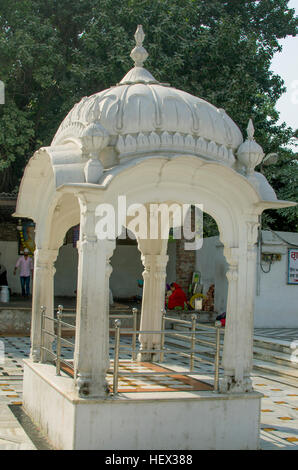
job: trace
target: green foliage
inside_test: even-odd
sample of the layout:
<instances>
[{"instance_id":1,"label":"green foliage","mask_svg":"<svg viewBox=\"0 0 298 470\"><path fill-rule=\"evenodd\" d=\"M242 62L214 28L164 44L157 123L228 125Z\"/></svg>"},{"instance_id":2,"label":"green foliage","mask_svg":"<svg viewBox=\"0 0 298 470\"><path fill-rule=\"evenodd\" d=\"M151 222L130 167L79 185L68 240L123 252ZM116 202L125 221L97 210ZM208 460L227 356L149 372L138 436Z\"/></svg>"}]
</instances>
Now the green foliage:
<instances>
[{"instance_id":1,"label":"green foliage","mask_svg":"<svg viewBox=\"0 0 298 470\"><path fill-rule=\"evenodd\" d=\"M295 154L291 151L282 148L279 153L279 158L277 163L264 169L264 173L270 183L276 191L280 200L298 201L298 162L297 153ZM298 231L298 206L275 211L266 211L263 216L263 228L269 227L275 230L288 231Z\"/></svg>"},{"instance_id":2,"label":"green foliage","mask_svg":"<svg viewBox=\"0 0 298 470\"><path fill-rule=\"evenodd\" d=\"M157 79L201 97L226 110L244 133L250 116L254 119L256 137L266 153L278 152L281 158L275 168L266 167L262 170L273 184L280 198L292 199L297 197L291 182L298 170L293 151L286 149L294 130L277 124L279 117L274 105L285 89L281 78L270 71L270 64L274 53L280 50L279 39L296 34L298 22L293 10L288 8L288 0L247 1L243 0L114 0L0 0L0 79L6 83L6 104L0 107L1 132L0 141L0 191L9 191L18 185L24 168L32 153L42 145L49 145L60 123L67 113L80 98L117 84L132 66L129 54L134 45L134 34L137 24L142 23L146 34L145 44L150 55L145 65ZM288 229L294 229L295 208L269 214L274 224L279 224Z\"/></svg>"}]
</instances>

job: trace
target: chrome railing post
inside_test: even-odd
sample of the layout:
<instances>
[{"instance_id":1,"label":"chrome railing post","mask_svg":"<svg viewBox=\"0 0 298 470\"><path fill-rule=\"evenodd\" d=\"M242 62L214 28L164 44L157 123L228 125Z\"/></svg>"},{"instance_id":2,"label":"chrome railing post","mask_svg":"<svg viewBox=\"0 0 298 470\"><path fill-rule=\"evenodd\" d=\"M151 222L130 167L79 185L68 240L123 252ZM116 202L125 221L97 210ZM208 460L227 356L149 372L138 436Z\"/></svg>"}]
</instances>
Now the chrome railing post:
<instances>
[{"instance_id":1,"label":"chrome railing post","mask_svg":"<svg viewBox=\"0 0 298 470\"><path fill-rule=\"evenodd\" d=\"M62 331L61 322L62 318L63 306L59 304L57 314L57 349L56 368L56 375L61 375L61 337Z\"/></svg>"},{"instance_id":2,"label":"chrome railing post","mask_svg":"<svg viewBox=\"0 0 298 470\"><path fill-rule=\"evenodd\" d=\"M136 359L136 347L137 329L137 316L138 310L137 308L133 308L132 310L133 318L133 327L132 346L132 360L135 361Z\"/></svg>"},{"instance_id":3,"label":"chrome railing post","mask_svg":"<svg viewBox=\"0 0 298 470\"><path fill-rule=\"evenodd\" d=\"M166 319L166 313L165 309L162 309L162 322L161 331L162 329L161 338L161 351L162 349L160 356L160 362L163 362L164 360L164 353L165 335L165 326L166 322L165 317Z\"/></svg>"},{"instance_id":4,"label":"chrome railing post","mask_svg":"<svg viewBox=\"0 0 298 470\"><path fill-rule=\"evenodd\" d=\"M190 364L190 370L191 372L194 368L194 357L195 341L196 323L196 318L197 318L195 314L192 314L191 319L192 324L191 327L191 333L192 331L191 338L191 345Z\"/></svg>"},{"instance_id":5,"label":"chrome railing post","mask_svg":"<svg viewBox=\"0 0 298 470\"><path fill-rule=\"evenodd\" d=\"M216 332L216 342L215 361L214 381L214 392L218 392L219 390L219 373L220 353L220 332L221 324L220 320L215 322Z\"/></svg>"},{"instance_id":6,"label":"chrome railing post","mask_svg":"<svg viewBox=\"0 0 298 470\"><path fill-rule=\"evenodd\" d=\"M114 323L115 327L115 337L114 358L114 364L113 385L113 394L117 396L118 390L118 381L119 363L119 359L120 339L120 333L121 321L117 319Z\"/></svg>"},{"instance_id":7,"label":"chrome railing post","mask_svg":"<svg viewBox=\"0 0 298 470\"><path fill-rule=\"evenodd\" d=\"M40 326L41 324L40 342L40 362L43 363L44 361L44 317L46 309L44 306L41 306L41 321Z\"/></svg>"}]
</instances>

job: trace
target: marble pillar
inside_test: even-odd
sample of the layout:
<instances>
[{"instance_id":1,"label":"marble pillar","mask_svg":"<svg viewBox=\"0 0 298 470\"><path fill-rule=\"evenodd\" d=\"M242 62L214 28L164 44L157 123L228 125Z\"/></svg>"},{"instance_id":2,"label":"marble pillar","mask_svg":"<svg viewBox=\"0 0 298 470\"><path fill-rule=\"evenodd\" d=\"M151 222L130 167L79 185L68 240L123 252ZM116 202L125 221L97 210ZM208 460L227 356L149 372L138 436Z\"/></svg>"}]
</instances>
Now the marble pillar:
<instances>
[{"instance_id":1,"label":"marble pillar","mask_svg":"<svg viewBox=\"0 0 298 470\"><path fill-rule=\"evenodd\" d=\"M221 382L220 388L222 392L229 393L248 392L252 391L252 384L250 376L252 368L253 354L253 318L256 275L256 248L258 222L254 220L252 221L247 221L242 224L241 241L238 247L231 247L225 246L224 251L229 267L227 272L228 284L227 314L226 319L225 333L222 364L224 369L224 376Z\"/></svg>"},{"instance_id":2,"label":"marble pillar","mask_svg":"<svg viewBox=\"0 0 298 470\"><path fill-rule=\"evenodd\" d=\"M168 260L168 256L164 254L146 254L141 256L144 267L143 276L144 280L141 317L140 330L150 331L161 330L162 324L162 309L164 308L166 275L166 269ZM161 335L152 333L150 334L139 334L139 340L141 345L138 360L147 361L158 360L160 354L155 352L147 353L142 353L142 350L153 349L160 349L161 341Z\"/></svg>"},{"instance_id":3,"label":"marble pillar","mask_svg":"<svg viewBox=\"0 0 298 470\"><path fill-rule=\"evenodd\" d=\"M54 276L55 272L54 263L58 254L58 250L51 250L41 248L43 249L36 249L34 255L34 269L33 284L32 307L31 336L31 347L30 356L33 362L39 362L41 359L41 306L45 307L45 312L48 317L54 318ZM43 345L49 350L52 350L53 337L49 335L44 335ZM44 326L46 330L54 334L54 322L46 319ZM43 361L54 359L48 352L43 352Z\"/></svg>"},{"instance_id":4,"label":"marble pillar","mask_svg":"<svg viewBox=\"0 0 298 470\"><path fill-rule=\"evenodd\" d=\"M76 335L74 358L75 380L75 392L79 397L90 398L104 397L108 395L108 387L106 379L106 373L109 366L109 311L108 307L109 297L109 278L112 270L109 261L115 247L115 241L105 240L99 240L95 233L95 205L80 200L81 212L80 239L78 243L79 258L78 273Z\"/></svg>"}]
</instances>

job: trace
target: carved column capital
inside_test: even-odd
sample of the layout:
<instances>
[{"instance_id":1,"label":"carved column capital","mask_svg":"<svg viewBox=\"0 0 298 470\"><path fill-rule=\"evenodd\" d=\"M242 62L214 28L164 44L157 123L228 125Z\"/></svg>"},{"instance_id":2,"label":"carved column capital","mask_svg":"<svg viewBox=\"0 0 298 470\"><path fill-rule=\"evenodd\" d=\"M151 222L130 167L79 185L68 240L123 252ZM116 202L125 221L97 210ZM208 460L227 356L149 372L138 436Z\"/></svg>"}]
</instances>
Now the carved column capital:
<instances>
[{"instance_id":1,"label":"carved column capital","mask_svg":"<svg viewBox=\"0 0 298 470\"><path fill-rule=\"evenodd\" d=\"M168 259L168 255L161 255L159 254L155 255L149 254L145 254L147 255L141 255L141 259L144 266L143 276L144 278L148 278L149 277L151 272L153 273L155 279L162 279L166 274L166 270Z\"/></svg>"},{"instance_id":2,"label":"carved column capital","mask_svg":"<svg viewBox=\"0 0 298 470\"><path fill-rule=\"evenodd\" d=\"M254 246L256 243L258 239L258 231L260 224L256 215L253 219L252 217L251 220L246 220L247 236L247 245L250 247Z\"/></svg>"},{"instance_id":3,"label":"carved column capital","mask_svg":"<svg viewBox=\"0 0 298 470\"><path fill-rule=\"evenodd\" d=\"M35 266L36 268L47 269L51 268L56 260L58 255L58 250L40 249L36 249L34 254Z\"/></svg>"},{"instance_id":4,"label":"carved column capital","mask_svg":"<svg viewBox=\"0 0 298 470\"><path fill-rule=\"evenodd\" d=\"M226 245L224 245L224 255L228 264L231 266L229 267L237 268L238 266L240 255L240 250L238 246L234 247Z\"/></svg>"},{"instance_id":5,"label":"carved column capital","mask_svg":"<svg viewBox=\"0 0 298 470\"><path fill-rule=\"evenodd\" d=\"M141 257L142 262L145 268L147 267L150 271L150 267L154 265L155 269L162 270L167 265L168 259L168 255L160 254L142 254Z\"/></svg>"},{"instance_id":6,"label":"carved column capital","mask_svg":"<svg viewBox=\"0 0 298 470\"><path fill-rule=\"evenodd\" d=\"M79 194L78 196L80 207L80 244L85 241L90 242L97 242L97 237L95 231L95 216L96 206L99 204L92 201L88 201L87 197L83 194Z\"/></svg>"},{"instance_id":7,"label":"carved column capital","mask_svg":"<svg viewBox=\"0 0 298 470\"><path fill-rule=\"evenodd\" d=\"M234 267L229 267L231 268L227 271L226 276L229 282L234 282L238 280L238 271L237 267L233 266Z\"/></svg>"}]
</instances>

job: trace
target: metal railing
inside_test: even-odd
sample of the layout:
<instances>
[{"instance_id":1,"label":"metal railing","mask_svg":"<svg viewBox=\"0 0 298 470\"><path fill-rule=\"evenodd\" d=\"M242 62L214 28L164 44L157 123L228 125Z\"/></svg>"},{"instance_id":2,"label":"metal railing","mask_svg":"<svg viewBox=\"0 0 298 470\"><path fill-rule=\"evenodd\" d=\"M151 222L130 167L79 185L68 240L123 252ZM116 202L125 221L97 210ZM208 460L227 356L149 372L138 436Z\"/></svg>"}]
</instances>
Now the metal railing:
<instances>
[{"instance_id":1,"label":"metal railing","mask_svg":"<svg viewBox=\"0 0 298 470\"><path fill-rule=\"evenodd\" d=\"M74 343L71 342L62 337L62 326L73 329L75 331L76 326L71 324L63 321L62 318L69 317L75 317L77 314L64 313L63 305L59 305L56 315L57 318L50 317L46 315L46 311L45 307L41 306L41 342L40 351L41 349L40 358L41 362L44 362L46 352L50 357L52 357L56 363L56 375L61 375L61 363L62 363L69 367L74 372L74 368L72 363L62 358L61 354L61 350L63 345L74 349ZM45 334L53 338L53 341L56 340L56 353L52 350L45 347ZM45 327L45 321L47 320L53 322L54 327L53 330L55 332L48 331Z\"/></svg>"},{"instance_id":2,"label":"metal railing","mask_svg":"<svg viewBox=\"0 0 298 470\"><path fill-rule=\"evenodd\" d=\"M119 315L115 314L110 314L109 317L111 319L115 319L119 320L121 325L121 320L126 319L130 319L133 321L132 330L129 328L122 328L122 332L132 334L132 360L136 360L137 352L136 347L138 330L137 329L137 319L138 309L136 308L132 308L132 314L123 314ZM130 345L122 345L123 348L127 347L128 349ZM115 329L110 327L109 331L115 331ZM116 342L116 335L115 337L115 344Z\"/></svg>"},{"instance_id":3,"label":"metal railing","mask_svg":"<svg viewBox=\"0 0 298 470\"><path fill-rule=\"evenodd\" d=\"M197 323L197 315L191 315L191 321L184 320L168 317L164 313L162 317L162 329L158 331L138 331L137 334L159 334L161 338L160 343L160 349L141 349L139 353L143 354L147 353L160 354L160 362L163 362L165 354L173 354L180 355L184 357L188 357L190 362L189 371L184 371L183 374L194 375L201 375L201 372L194 372L194 367L195 361L206 363L210 365L214 365L214 392L219 392L219 376L221 336L221 323L216 321L214 326ZM142 376L165 375L164 372L131 372L119 373L119 360L120 350L123 346L120 343L120 336L122 331L121 326L121 322L118 317L115 321L115 342L114 359L113 382L113 392L115 396L118 392L118 384L120 376ZM179 338L190 341L190 348L185 352L175 349L170 349L165 347L165 339L166 335L174 336ZM199 351L195 348L197 342L206 345L215 347L214 361L209 360L198 356ZM189 327L189 331L186 331L181 334L165 329L166 320ZM202 332L197 330L197 327L208 329L215 332L215 342L202 340L196 336ZM174 374L172 371L165 374L170 376L181 375L181 372ZM130 331L130 333L135 334L135 331Z\"/></svg>"},{"instance_id":4,"label":"metal railing","mask_svg":"<svg viewBox=\"0 0 298 470\"><path fill-rule=\"evenodd\" d=\"M167 317L164 311L162 319L162 329L165 330L165 324L167 320L177 324L188 325L191 329L191 341L190 366L190 370L193 370L194 365L194 361L202 362L210 365L214 365L214 390L217 391L219 390L219 370L220 358L221 336L221 321L216 321L214 325L208 325L198 322L196 313L191 315L191 321L182 320L175 318ZM204 346L214 347L214 362L210 361L199 356L195 356L195 344L200 344ZM215 331L215 341L208 341L205 339L197 338L196 335L197 333L201 334L201 331L196 332L196 328L209 330L210 331ZM185 336L185 332L179 333L168 332L168 334L175 337L179 339L189 339Z\"/></svg>"},{"instance_id":5,"label":"metal railing","mask_svg":"<svg viewBox=\"0 0 298 470\"><path fill-rule=\"evenodd\" d=\"M189 371L182 372L187 375L202 375L198 372L194 372L195 361L202 362L210 365L214 365L214 391L219 392L219 372L221 337L221 323L216 321L214 326L202 324L197 321L197 316L193 314L190 321L170 317L169 318L163 310L162 321L162 329L158 331L154 330L151 331L147 330L141 331L137 329L137 316L138 310L134 307L131 314L110 314L109 319L115 319L114 327L109 330L115 332L114 356L113 379L113 394L117 396L118 390L119 376L136 376L165 375L165 372L129 372L125 371L123 374L119 372L120 358L120 349L126 348L131 350L131 357L134 362L137 356L137 335L142 334L149 334L160 335L160 349L139 349L140 354L150 353L159 355L160 362L164 362L164 358L166 354L174 354L189 358ZM74 367L72 362L62 358L62 346L69 347L74 349L74 343L63 338L62 333L62 327L75 330L75 325L63 321L64 318L76 317L75 313L65 313L62 305L59 305L55 318L47 316L45 307L41 307L41 352L40 356L41 362L44 362L46 352L52 358L56 364L56 375L61 375L61 364L64 364L74 372ZM189 341L190 346L182 351L176 348L175 349L166 347L166 336L174 337L184 340ZM209 360L199 356L199 352L196 348L196 344L201 344L213 347L215 348L214 361ZM209 341L197 337L201 332L196 328L210 330L215 332L215 342ZM189 329L179 333L165 328L167 321L181 325ZM56 340L56 353L45 346L45 336L47 335ZM120 334L131 334L132 338L131 345L127 344L120 344ZM133 323L133 329L127 328L121 328L121 319L131 319ZM53 322L54 326L53 331L47 330L45 326L46 320ZM181 375L181 372L177 373L171 371L166 374L172 376Z\"/></svg>"},{"instance_id":6,"label":"metal railing","mask_svg":"<svg viewBox=\"0 0 298 470\"><path fill-rule=\"evenodd\" d=\"M56 364L56 375L61 375L61 363L67 365L74 373L74 368L73 363L62 358L61 353L62 346L70 347L74 349L75 344L62 337L62 327L69 329L75 330L75 325L63 321L62 318L70 318L76 317L76 313L65 313L65 311L73 311L73 309L66 309L61 305L59 305L56 314L56 318L47 315L45 307L41 306L41 344L40 348L41 350L40 359L43 363L45 358L45 353L52 357ZM132 314L123 314L119 315L113 314L109 315L109 319L118 318L119 320L127 319L131 319L133 323L132 346L132 359L135 360L136 358L137 326L137 316L138 310L134 307L132 310ZM47 335L56 340L56 352L47 348L45 345L45 336ZM50 331L45 328L45 324L46 320L53 322L54 326L54 332ZM128 328L122 328L123 334ZM129 347L129 345L123 345L123 347Z\"/></svg>"}]
</instances>

